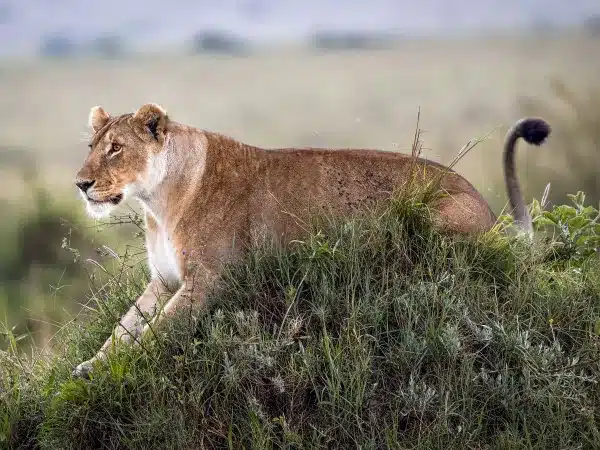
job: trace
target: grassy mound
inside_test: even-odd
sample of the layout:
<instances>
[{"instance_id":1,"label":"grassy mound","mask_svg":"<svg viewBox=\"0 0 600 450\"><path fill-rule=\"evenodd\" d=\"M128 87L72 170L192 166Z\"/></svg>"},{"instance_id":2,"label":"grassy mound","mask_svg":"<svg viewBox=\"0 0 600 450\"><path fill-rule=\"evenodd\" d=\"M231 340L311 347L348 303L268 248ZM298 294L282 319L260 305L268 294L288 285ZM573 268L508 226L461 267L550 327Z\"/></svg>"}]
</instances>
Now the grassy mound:
<instances>
[{"instance_id":1,"label":"grassy mound","mask_svg":"<svg viewBox=\"0 0 600 450\"><path fill-rule=\"evenodd\" d=\"M0 382L0 439L13 448L76 449L280 448L590 448L599 445L600 391L600 267L595 258L578 252L580 240L574 239L572 249L558 235L532 245L496 229L478 238L444 237L431 229L427 205L414 199L394 202L385 212L365 219L320 224L308 238L284 252L266 243L251 250L243 264L227 268L220 289L212 295L207 312L190 328L187 317L180 317L169 332L142 349L121 349L88 381L70 378L72 366L91 356L109 334L117 317L143 288L144 274L132 269L117 272L112 282L96 291L97 304L85 326L74 322L66 325L56 340L57 355L51 358L26 358L13 352L2 354ZM545 225L558 218L545 214ZM581 210L574 209L581 227Z\"/></svg>"}]
</instances>

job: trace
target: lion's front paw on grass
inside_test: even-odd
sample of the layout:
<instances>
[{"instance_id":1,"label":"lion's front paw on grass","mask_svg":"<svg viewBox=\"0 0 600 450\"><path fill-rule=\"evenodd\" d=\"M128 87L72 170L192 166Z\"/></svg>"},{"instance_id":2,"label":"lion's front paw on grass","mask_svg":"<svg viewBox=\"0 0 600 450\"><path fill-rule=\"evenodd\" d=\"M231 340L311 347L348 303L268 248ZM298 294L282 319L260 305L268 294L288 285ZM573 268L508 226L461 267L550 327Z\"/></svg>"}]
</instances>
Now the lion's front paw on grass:
<instances>
[{"instance_id":1,"label":"lion's front paw on grass","mask_svg":"<svg viewBox=\"0 0 600 450\"><path fill-rule=\"evenodd\" d=\"M72 376L79 378L90 379L90 376L93 370L94 360L88 360L81 363L75 367L72 372Z\"/></svg>"}]
</instances>

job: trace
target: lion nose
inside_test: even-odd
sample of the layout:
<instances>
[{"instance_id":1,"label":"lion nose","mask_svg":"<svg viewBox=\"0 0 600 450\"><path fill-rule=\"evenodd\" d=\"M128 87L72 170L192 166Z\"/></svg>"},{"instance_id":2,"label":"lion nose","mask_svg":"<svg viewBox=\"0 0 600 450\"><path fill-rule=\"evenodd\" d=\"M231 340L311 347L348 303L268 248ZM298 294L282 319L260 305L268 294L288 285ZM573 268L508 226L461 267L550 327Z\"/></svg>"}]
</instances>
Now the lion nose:
<instances>
[{"instance_id":1,"label":"lion nose","mask_svg":"<svg viewBox=\"0 0 600 450\"><path fill-rule=\"evenodd\" d=\"M83 193L86 193L89 189L95 182L95 180L77 180L75 184Z\"/></svg>"}]
</instances>

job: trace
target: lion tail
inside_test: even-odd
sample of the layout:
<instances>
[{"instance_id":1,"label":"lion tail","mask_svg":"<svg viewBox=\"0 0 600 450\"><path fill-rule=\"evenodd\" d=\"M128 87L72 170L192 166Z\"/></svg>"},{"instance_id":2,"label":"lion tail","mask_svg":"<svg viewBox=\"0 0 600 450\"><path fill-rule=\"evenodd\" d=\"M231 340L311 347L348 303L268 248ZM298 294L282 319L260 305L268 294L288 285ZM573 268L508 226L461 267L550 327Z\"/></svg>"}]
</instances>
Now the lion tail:
<instances>
[{"instance_id":1,"label":"lion tail","mask_svg":"<svg viewBox=\"0 0 600 450\"><path fill-rule=\"evenodd\" d=\"M529 213L522 194L515 167L515 149L517 141L522 137L528 144L538 146L544 143L551 131L550 125L544 120L540 118L526 117L516 122L509 130L506 136L503 155L504 175L511 211L516 223L526 232L531 233L533 229L531 217Z\"/></svg>"}]
</instances>

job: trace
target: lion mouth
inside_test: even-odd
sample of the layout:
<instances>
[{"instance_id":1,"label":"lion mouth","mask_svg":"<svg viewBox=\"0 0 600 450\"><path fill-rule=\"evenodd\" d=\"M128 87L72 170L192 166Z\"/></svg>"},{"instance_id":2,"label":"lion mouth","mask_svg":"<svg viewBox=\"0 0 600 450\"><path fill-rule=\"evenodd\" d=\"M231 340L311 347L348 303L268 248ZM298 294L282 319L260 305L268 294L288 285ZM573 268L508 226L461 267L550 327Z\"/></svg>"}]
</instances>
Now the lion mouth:
<instances>
[{"instance_id":1,"label":"lion mouth","mask_svg":"<svg viewBox=\"0 0 600 450\"><path fill-rule=\"evenodd\" d=\"M114 205L118 205L122 200L123 198L123 194L119 194L114 196L106 198L107 199L99 200L93 199L88 196L87 199L90 203L95 204L103 204L110 203Z\"/></svg>"}]
</instances>

